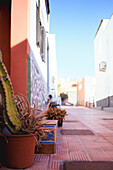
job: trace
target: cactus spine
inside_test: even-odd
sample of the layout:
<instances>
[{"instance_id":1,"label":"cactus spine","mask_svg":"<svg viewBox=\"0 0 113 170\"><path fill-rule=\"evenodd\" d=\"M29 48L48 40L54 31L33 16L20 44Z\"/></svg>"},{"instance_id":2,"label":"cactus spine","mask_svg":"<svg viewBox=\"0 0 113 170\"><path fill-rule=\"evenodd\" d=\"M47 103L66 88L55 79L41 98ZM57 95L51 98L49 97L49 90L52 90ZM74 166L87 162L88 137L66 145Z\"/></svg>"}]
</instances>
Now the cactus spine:
<instances>
[{"instance_id":1,"label":"cactus spine","mask_svg":"<svg viewBox=\"0 0 113 170\"><path fill-rule=\"evenodd\" d=\"M6 125L10 130L13 133L17 131L21 125L21 122L19 118L19 114L17 110L16 106L14 102L14 96L13 98L14 94L12 84L6 68L2 61L2 55L0 50L0 92L2 97L3 113L3 117Z\"/></svg>"}]
</instances>

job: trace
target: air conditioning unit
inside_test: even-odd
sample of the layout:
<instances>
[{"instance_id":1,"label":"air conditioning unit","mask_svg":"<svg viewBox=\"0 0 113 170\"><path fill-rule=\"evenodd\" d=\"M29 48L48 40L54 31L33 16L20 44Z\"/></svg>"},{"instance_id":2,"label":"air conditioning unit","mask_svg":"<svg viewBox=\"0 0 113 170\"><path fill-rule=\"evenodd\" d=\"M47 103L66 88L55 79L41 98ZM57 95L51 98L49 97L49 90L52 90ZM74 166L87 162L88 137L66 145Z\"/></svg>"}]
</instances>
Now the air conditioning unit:
<instances>
[{"instance_id":1,"label":"air conditioning unit","mask_svg":"<svg viewBox=\"0 0 113 170\"><path fill-rule=\"evenodd\" d=\"M104 61L102 61L99 65L99 71L105 72L106 71L107 63Z\"/></svg>"}]
</instances>

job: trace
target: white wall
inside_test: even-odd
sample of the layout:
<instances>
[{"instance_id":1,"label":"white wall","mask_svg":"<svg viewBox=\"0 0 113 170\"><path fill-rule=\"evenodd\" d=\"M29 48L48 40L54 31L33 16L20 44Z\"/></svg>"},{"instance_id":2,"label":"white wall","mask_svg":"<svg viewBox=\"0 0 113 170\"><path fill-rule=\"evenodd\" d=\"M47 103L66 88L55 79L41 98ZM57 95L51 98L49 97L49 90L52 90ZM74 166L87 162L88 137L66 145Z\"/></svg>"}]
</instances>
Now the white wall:
<instances>
[{"instance_id":1,"label":"white wall","mask_svg":"<svg viewBox=\"0 0 113 170\"><path fill-rule=\"evenodd\" d=\"M52 94L53 94L53 96L57 97L57 68L56 53L56 39L55 34L49 34L49 89L50 89L49 93ZM53 79L54 77L54 81ZM53 89L55 90L52 90Z\"/></svg>"},{"instance_id":2,"label":"white wall","mask_svg":"<svg viewBox=\"0 0 113 170\"><path fill-rule=\"evenodd\" d=\"M97 34L95 37L94 43L95 53L95 64L96 82L96 101L100 100L113 95L113 77L112 79L113 73L113 15L110 20L103 20L103 21ZM106 71L105 72L99 71L99 63L102 61L106 61L107 65Z\"/></svg>"},{"instance_id":3,"label":"white wall","mask_svg":"<svg viewBox=\"0 0 113 170\"><path fill-rule=\"evenodd\" d=\"M30 40L29 45L30 43L30 50L31 68L31 105L35 104L37 106L41 109L43 109L45 104L45 102L47 99L47 40L49 29L49 17L47 17L45 2L45 0L40 0L40 18L42 26L45 28L46 35L45 40L45 62L43 62L40 53L40 48L36 43L36 3L38 7L38 0L31 0L30 17ZM38 101L38 105L37 103Z\"/></svg>"},{"instance_id":4,"label":"white wall","mask_svg":"<svg viewBox=\"0 0 113 170\"><path fill-rule=\"evenodd\" d=\"M74 105L78 104L77 103L77 88L75 87L76 88L69 89L68 92L68 102Z\"/></svg>"},{"instance_id":5,"label":"white wall","mask_svg":"<svg viewBox=\"0 0 113 170\"><path fill-rule=\"evenodd\" d=\"M91 76L86 76L85 79L85 102L87 102L88 101L92 103L93 101L94 103L95 97L95 77Z\"/></svg>"},{"instance_id":6,"label":"white wall","mask_svg":"<svg viewBox=\"0 0 113 170\"><path fill-rule=\"evenodd\" d=\"M45 81L47 82L47 34L46 35L46 45L45 50L46 60L45 64L44 61L43 63L40 55L40 49L41 48L37 47L36 42L36 28L35 30L36 26L36 2L38 6L38 1L36 0L31 0L31 7L30 11L31 15L30 22L30 43L31 51L30 56L33 60L34 58L35 63L40 70ZM47 18L45 4L45 0L41 0L40 3L40 16L41 22L44 27L47 33L48 32L49 30L49 24Z\"/></svg>"}]
</instances>

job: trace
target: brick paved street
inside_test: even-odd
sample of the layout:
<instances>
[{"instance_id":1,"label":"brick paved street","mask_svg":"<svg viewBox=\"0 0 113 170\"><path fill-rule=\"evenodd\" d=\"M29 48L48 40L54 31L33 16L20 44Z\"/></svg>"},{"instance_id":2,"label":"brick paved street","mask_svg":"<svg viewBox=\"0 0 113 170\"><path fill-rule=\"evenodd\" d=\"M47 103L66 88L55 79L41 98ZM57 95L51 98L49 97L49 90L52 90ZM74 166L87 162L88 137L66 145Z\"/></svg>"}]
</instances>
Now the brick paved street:
<instances>
[{"instance_id":1,"label":"brick paved street","mask_svg":"<svg viewBox=\"0 0 113 170\"><path fill-rule=\"evenodd\" d=\"M63 161L113 161L113 113L104 111L100 111L100 110L81 107L67 107L69 108L63 107L67 110L68 114L65 121L64 120L63 125L61 128L57 128L57 143L56 154L49 155L39 154L35 155L34 163L31 168L27 168L27 170L57 170L61 169L62 170ZM79 131L82 130L80 135L78 131L78 134L72 135L63 135L61 134L61 130L67 130L77 130ZM84 132L89 132L90 130L93 134L87 134Z\"/></svg>"}]
</instances>

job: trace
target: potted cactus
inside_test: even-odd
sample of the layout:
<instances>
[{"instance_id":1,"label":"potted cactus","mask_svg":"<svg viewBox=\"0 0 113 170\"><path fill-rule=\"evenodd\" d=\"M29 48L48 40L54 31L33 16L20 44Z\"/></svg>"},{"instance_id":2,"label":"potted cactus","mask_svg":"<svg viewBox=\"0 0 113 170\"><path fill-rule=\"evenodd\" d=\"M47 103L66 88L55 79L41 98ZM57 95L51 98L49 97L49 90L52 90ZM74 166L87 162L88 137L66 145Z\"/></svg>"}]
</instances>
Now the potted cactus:
<instances>
[{"instance_id":1,"label":"potted cactus","mask_svg":"<svg viewBox=\"0 0 113 170\"><path fill-rule=\"evenodd\" d=\"M54 108L50 107L46 112L46 115L47 119L52 120L58 120L58 127L62 126L63 120L67 114L65 113L67 113L66 110L63 110L59 108Z\"/></svg>"},{"instance_id":2,"label":"potted cactus","mask_svg":"<svg viewBox=\"0 0 113 170\"><path fill-rule=\"evenodd\" d=\"M43 134L42 119L45 116L44 113L37 116L35 115L38 109L36 108L31 108L29 103L26 97L19 93L15 94L14 93L11 81L6 68L2 61L2 56L0 52L0 92L2 99L0 117L0 142L0 146L2 142L3 145L4 143L4 147L0 147L0 152L5 153L4 157L5 162L5 166L9 167L10 168L25 168L30 166L33 164L34 156L35 144L37 143L38 145L38 137ZM4 149L3 152L1 152L1 148L5 148ZM2 162L3 164L3 159Z\"/></svg>"}]
</instances>

